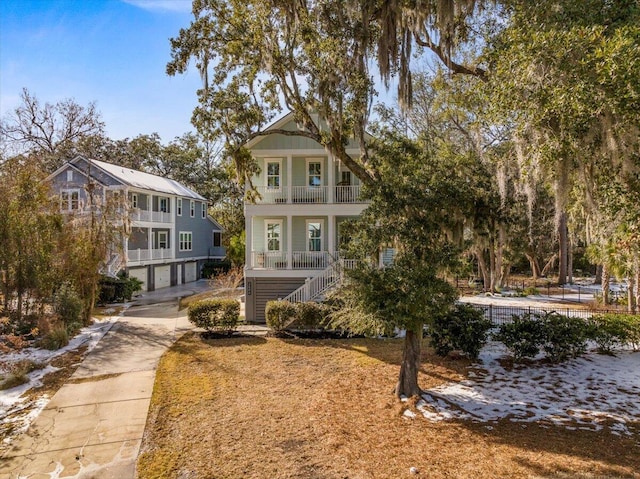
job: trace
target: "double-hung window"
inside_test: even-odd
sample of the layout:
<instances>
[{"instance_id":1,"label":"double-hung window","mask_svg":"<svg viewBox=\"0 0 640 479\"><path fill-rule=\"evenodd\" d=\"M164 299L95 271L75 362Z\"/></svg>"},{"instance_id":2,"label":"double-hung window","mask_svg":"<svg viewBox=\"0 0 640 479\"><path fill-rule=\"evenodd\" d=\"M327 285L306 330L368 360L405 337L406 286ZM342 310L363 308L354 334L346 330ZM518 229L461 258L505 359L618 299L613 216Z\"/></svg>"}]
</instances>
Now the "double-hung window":
<instances>
[{"instance_id":1,"label":"double-hung window","mask_svg":"<svg viewBox=\"0 0 640 479\"><path fill-rule=\"evenodd\" d=\"M266 241L267 251L272 252L281 252L282 228L282 221L278 220L268 220L266 223Z\"/></svg>"},{"instance_id":2,"label":"double-hung window","mask_svg":"<svg viewBox=\"0 0 640 479\"><path fill-rule=\"evenodd\" d=\"M266 169L267 183L267 189L279 190L281 186L281 161L267 161Z\"/></svg>"},{"instance_id":3,"label":"double-hung window","mask_svg":"<svg viewBox=\"0 0 640 479\"><path fill-rule=\"evenodd\" d=\"M322 186L322 162L317 159L308 159L307 162L307 185L311 187L317 187Z\"/></svg>"},{"instance_id":4,"label":"double-hung window","mask_svg":"<svg viewBox=\"0 0 640 479\"><path fill-rule=\"evenodd\" d=\"M205 219L207 215L207 205L204 201L201 205L201 215L202 219Z\"/></svg>"},{"instance_id":5,"label":"double-hung window","mask_svg":"<svg viewBox=\"0 0 640 479\"><path fill-rule=\"evenodd\" d=\"M190 203L190 217L195 217L195 201L191 200Z\"/></svg>"},{"instance_id":6,"label":"double-hung window","mask_svg":"<svg viewBox=\"0 0 640 479\"><path fill-rule=\"evenodd\" d=\"M182 216L182 198L177 198L176 204L177 216Z\"/></svg>"},{"instance_id":7,"label":"double-hung window","mask_svg":"<svg viewBox=\"0 0 640 479\"><path fill-rule=\"evenodd\" d=\"M70 211L79 210L79 190L75 189L73 190L61 190L61 209L63 210Z\"/></svg>"},{"instance_id":8,"label":"double-hung window","mask_svg":"<svg viewBox=\"0 0 640 479\"><path fill-rule=\"evenodd\" d=\"M160 197L159 200L159 211L162 212L166 213L169 212L168 202L168 198L164 197Z\"/></svg>"},{"instance_id":9,"label":"double-hung window","mask_svg":"<svg viewBox=\"0 0 640 479\"><path fill-rule=\"evenodd\" d=\"M179 232L179 250L182 251L191 251L192 249L192 232Z\"/></svg>"}]
</instances>

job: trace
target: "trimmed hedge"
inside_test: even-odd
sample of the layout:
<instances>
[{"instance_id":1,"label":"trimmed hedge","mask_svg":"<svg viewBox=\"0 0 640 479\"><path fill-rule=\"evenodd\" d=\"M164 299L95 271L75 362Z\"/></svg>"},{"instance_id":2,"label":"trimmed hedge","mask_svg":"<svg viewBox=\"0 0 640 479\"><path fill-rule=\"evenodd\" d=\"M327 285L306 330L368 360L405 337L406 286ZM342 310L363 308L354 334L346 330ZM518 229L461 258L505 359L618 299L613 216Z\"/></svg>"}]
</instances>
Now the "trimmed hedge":
<instances>
[{"instance_id":1,"label":"trimmed hedge","mask_svg":"<svg viewBox=\"0 0 640 479\"><path fill-rule=\"evenodd\" d=\"M446 313L438 315L434 318L428 329L431 344L438 355L445 356L454 350L461 350L469 357L474 359L478 357L480 351L488 339L488 332L492 325L491 321L485 319L483 312L469 305L459 304Z\"/></svg>"},{"instance_id":2,"label":"trimmed hedge","mask_svg":"<svg viewBox=\"0 0 640 479\"><path fill-rule=\"evenodd\" d=\"M229 334L235 331L240 321L240 305L237 300L229 299L209 299L195 302L189 305L188 312L188 318L193 324L210 332L225 333Z\"/></svg>"},{"instance_id":3,"label":"trimmed hedge","mask_svg":"<svg viewBox=\"0 0 640 479\"><path fill-rule=\"evenodd\" d=\"M265 311L267 325L276 332L281 332L287 329L320 329L324 327L326 317L328 312L327 307L320 303L315 302L291 303L287 301L269 301L266 306Z\"/></svg>"}]
</instances>

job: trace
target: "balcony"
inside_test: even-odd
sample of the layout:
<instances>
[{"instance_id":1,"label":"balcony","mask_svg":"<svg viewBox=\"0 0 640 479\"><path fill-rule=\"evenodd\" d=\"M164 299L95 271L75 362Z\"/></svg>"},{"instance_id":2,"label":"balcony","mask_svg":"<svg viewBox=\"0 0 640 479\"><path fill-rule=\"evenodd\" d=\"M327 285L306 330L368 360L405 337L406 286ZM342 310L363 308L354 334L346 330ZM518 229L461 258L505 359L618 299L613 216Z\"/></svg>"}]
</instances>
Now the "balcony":
<instances>
[{"instance_id":1,"label":"balcony","mask_svg":"<svg viewBox=\"0 0 640 479\"><path fill-rule=\"evenodd\" d=\"M172 223L172 214L167 212L143 210L138 208L132 208L130 211L130 219L133 221L147 222L164 223Z\"/></svg>"},{"instance_id":2,"label":"balcony","mask_svg":"<svg viewBox=\"0 0 640 479\"><path fill-rule=\"evenodd\" d=\"M290 253L284 252L266 252L252 251L251 256L251 269L282 270L317 270L324 269L334 262L337 257L337 253L330 254L328 251L317 252L295 251Z\"/></svg>"},{"instance_id":3,"label":"balcony","mask_svg":"<svg viewBox=\"0 0 640 479\"><path fill-rule=\"evenodd\" d=\"M305 204L318 204L337 203L341 204L350 203L364 203L365 201L360 198L361 190L361 185L350 185L346 186L333 186L335 187L321 186L316 187L308 186L298 186L282 187L278 189L262 186L254 187L259 195L256 199L256 204L278 204L282 203Z\"/></svg>"},{"instance_id":4,"label":"balcony","mask_svg":"<svg viewBox=\"0 0 640 479\"><path fill-rule=\"evenodd\" d=\"M170 259L174 259L173 251L171 249L161 248L159 249L136 249L127 251L127 263L136 263L146 261L157 260Z\"/></svg>"}]
</instances>

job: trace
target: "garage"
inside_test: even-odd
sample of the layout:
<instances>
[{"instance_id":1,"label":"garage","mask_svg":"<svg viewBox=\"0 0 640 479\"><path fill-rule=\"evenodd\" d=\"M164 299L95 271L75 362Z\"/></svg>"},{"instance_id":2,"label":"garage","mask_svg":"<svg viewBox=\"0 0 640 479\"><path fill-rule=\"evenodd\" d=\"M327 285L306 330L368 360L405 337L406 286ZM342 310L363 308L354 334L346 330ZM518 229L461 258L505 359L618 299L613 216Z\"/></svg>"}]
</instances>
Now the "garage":
<instances>
[{"instance_id":1,"label":"garage","mask_svg":"<svg viewBox=\"0 0 640 479\"><path fill-rule=\"evenodd\" d=\"M142 286L141 291L148 291L148 272L147 268L133 268L128 270L129 277L138 279L142 282Z\"/></svg>"},{"instance_id":2,"label":"garage","mask_svg":"<svg viewBox=\"0 0 640 479\"><path fill-rule=\"evenodd\" d=\"M163 266L156 266L154 269L154 281L155 289L158 289L168 287L171 285L171 272L170 265Z\"/></svg>"},{"instance_id":3,"label":"garage","mask_svg":"<svg viewBox=\"0 0 640 479\"><path fill-rule=\"evenodd\" d=\"M187 262L189 263L185 263L185 275L184 281L185 283L192 282L197 280L197 262Z\"/></svg>"}]
</instances>

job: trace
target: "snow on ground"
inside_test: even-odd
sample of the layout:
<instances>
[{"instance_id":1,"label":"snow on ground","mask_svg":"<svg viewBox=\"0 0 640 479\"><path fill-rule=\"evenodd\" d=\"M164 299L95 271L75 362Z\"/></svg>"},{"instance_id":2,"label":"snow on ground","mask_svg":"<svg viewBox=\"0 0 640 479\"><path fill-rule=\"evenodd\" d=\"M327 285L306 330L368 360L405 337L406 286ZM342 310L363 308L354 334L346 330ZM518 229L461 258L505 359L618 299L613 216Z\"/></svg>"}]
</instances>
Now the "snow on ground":
<instances>
[{"instance_id":1,"label":"snow on ground","mask_svg":"<svg viewBox=\"0 0 640 479\"><path fill-rule=\"evenodd\" d=\"M93 349L98 342L111 328L118 319L117 315L99 320L95 318L93 324L84 328L63 348L53 351L36 348L25 348L19 351L3 354L0 359L5 365L26 360L45 365L44 367L28 374L29 381L19 386L0 392L0 429L10 426L12 436L25 431L46 405L50 398L43 396L30 401L27 397L23 397L25 392L42 385L42 378L57 369L49 364L55 358L66 353L77 349L83 346L87 346L87 351ZM9 437L5 443L10 441Z\"/></svg>"},{"instance_id":2,"label":"snow on ground","mask_svg":"<svg viewBox=\"0 0 640 479\"><path fill-rule=\"evenodd\" d=\"M508 369L502 366L499 359L508 355L508 351L501 343L491 342L481 351L478 363L470 367L468 379L457 383L450 383L425 391L416 408L427 418L434 421L453 419L462 419L491 423L505 418L515 422L534 422L564 426L570 429L599 430L606 428L616 435L632 435L629 425L633 422L636 429L640 422L640 352L618 351L615 357L591 352L582 357L559 364L540 362L524 365L516 365Z\"/></svg>"}]
</instances>

